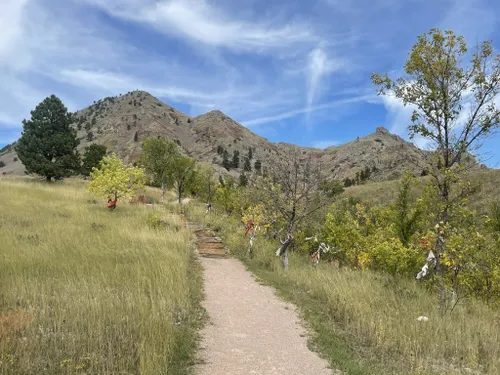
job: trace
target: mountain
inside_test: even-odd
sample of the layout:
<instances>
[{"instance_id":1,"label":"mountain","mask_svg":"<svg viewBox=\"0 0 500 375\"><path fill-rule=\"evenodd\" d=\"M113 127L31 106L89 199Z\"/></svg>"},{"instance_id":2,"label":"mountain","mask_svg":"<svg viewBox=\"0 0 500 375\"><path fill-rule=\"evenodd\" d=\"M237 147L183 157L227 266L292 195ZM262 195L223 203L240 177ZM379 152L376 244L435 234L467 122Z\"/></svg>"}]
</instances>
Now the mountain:
<instances>
[{"instance_id":1,"label":"mountain","mask_svg":"<svg viewBox=\"0 0 500 375\"><path fill-rule=\"evenodd\" d=\"M75 113L77 135L81 142L78 148L81 152L84 147L92 143L104 144L110 152L115 152L127 163L135 162L141 153L143 139L147 137L160 137L174 141L179 144L184 152L200 161L212 163L219 172L228 172L222 167L223 155L225 149L231 161L234 151L239 151L239 169L231 169L229 173L237 175L241 172L246 158L251 147L253 156L251 163L253 169L255 161L260 160L263 170L289 151L294 150L302 153L304 157L310 156L323 165L328 177L341 180L355 179L357 174L372 180L384 180L395 179L408 169L419 175L427 168L427 157L425 152L382 127L378 127L374 133L343 145L321 149L303 147L286 143L273 143L255 134L220 111L215 110L196 117L191 117L162 102L145 91L134 91L121 96L104 98ZM24 168L16 156L12 146L7 146L0 153L0 160L7 164L0 170L1 174L24 174Z\"/></svg>"}]
</instances>

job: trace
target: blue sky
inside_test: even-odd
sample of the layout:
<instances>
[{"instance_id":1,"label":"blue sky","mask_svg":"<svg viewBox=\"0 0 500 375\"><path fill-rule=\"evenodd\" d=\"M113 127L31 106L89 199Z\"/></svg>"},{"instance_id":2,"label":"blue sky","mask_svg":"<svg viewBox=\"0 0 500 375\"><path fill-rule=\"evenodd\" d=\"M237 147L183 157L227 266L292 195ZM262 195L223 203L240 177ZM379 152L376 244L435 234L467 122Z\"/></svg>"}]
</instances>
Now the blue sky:
<instances>
[{"instance_id":1,"label":"blue sky","mask_svg":"<svg viewBox=\"0 0 500 375\"><path fill-rule=\"evenodd\" d=\"M99 98L139 89L148 91L165 102L193 116L215 109L221 110L256 133L269 139L319 147L342 143L373 132L378 125L406 138L411 110L393 99L378 97L369 77L373 71L399 73L417 36L433 27L450 28L465 37L470 44L490 38L497 49L500 45L500 5L493 0L315 0L38 0L8 0L0 3L0 23L3 27L0 36L0 145L15 141L21 133L21 122L41 100L54 92L73 111L88 105ZM495 166L500 162L500 135L485 141L482 151L488 153L488 165Z\"/></svg>"}]
</instances>

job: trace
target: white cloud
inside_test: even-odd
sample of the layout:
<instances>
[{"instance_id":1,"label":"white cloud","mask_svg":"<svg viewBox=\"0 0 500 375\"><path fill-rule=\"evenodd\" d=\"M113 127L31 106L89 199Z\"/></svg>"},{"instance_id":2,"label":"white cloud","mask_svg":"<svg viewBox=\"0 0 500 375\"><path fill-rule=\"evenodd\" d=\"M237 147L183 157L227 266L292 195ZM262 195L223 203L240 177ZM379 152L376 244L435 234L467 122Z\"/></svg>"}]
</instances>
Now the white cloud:
<instances>
[{"instance_id":1,"label":"white cloud","mask_svg":"<svg viewBox=\"0 0 500 375\"><path fill-rule=\"evenodd\" d=\"M2 31L0 34L0 70L2 67L11 69L24 66L27 62L28 57L23 52L24 47L22 42L25 32L23 28L23 14L30 0L17 0L15 1L9 1L0 3L0 25L2 25ZM16 56L15 63L11 58L12 54Z\"/></svg>"},{"instance_id":2,"label":"white cloud","mask_svg":"<svg viewBox=\"0 0 500 375\"><path fill-rule=\"evenodd\" d=\"M343 62L329 59L325 51L321 47L317 47L309 53L307 72L308 87L307 98L307 105L311 107L320 93L322 80L331 73L341 68L344 64Z\"/></svg>"},{"instance_id":3,"label":"white cloud","mask_svg":"<svg viewBox=\"0 0 500 375\"><path fill-rule=\"evenodd\" d=\"M400 135L406 135L408 126L411 124L411 119L413 111L416 107L412 105L404 105L402 100L395 97L392 93L388 93L388 95L380 96L379 99L386 109L387 113L388 121L387 126L390 132Z\"/></svg>"},{"instance_id":4,"label":"white cloud","mask_svg":"<svg viewBox=\"0 0 500 375\"><path fill-rule=\"evenodd\" d=\"M290 24L275 26L271 21L265 22L256 19L252 20L236 19L226 14L223 9L219 9L204 0L179 0L148 2L130 0L125 2L104 0L84 0L103 9L113 16L150 25L162 32L172 35L183 37L193 41L217 47L224 47L238 50L280 48L287 47L295 44L314 41L318 39L309 27L299 24Z\"/></svg>"}]
</instances>

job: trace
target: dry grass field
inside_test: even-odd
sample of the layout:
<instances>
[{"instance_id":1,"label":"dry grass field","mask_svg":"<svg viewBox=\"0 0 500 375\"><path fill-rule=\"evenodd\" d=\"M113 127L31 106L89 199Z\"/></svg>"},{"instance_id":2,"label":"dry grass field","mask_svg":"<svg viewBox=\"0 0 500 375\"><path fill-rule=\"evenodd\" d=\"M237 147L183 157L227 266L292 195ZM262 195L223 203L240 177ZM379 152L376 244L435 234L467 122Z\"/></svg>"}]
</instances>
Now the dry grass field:
<instances>
[{"instance_id":1,"label":"dry grass field","mask_svg":"<svg viewBox=\"0 0 500 375\"><path fill-rule=\"evenodd\" d=\"M116 210L109 213L105 203L85 192L83 181L73 180L48 184L28 179L0 179L0 374L186 374L195 352L197 329L202 317L198 304L201 298L200 264L193 260L192 234L185 230L179 218L160 209L120 202ZM168 225L161 229L152 229L147 224L152 209Z\"/></svg>"}]
</instances>

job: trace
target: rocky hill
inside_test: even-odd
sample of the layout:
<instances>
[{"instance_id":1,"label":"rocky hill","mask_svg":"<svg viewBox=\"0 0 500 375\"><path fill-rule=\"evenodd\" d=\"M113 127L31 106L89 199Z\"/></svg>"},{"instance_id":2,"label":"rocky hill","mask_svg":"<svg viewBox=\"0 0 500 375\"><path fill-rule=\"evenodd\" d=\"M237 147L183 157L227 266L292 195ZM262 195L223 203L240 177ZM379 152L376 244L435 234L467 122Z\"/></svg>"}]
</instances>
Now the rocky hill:
<instances>
[{"instance_id":1,"label":"rocky hill","mask_svg":"<svg viewBox=\"0 0 500 375\"><path fill-rule=\"evenodd\" d=\"M145 91L134 91L121 96L104 98L75 113L77 134L81 142L78 148L82 150L86 146L92 143L105 144L110 152L115 152L126 162L135 162L142 151L142 140L147 137L160 137L174 141L179 144L185 153L201 161L212 163L219 172L228 172L223 166L224 153L231 161L236 150L239 154L239 168L230 168L229 173L236 175L241 173L251 148L252 159L250 163L253 171L256 163L261 165L263 170L288 151L297 150L305 156L310 156L322 164L325 172L331 178L350 181L359 178L373 180L387 180L396 178L408 168L418 175L426 168L426 154L415 146L392 134L382 127L377 128L374 133L343 145L321 149L307 148L285 143L273 143L255 134L223 113L217 110L195 117L191 117L162 102ZM4 174L24 174L24 169L11 147L7 146L0 154L0 159L5 165L0 171Z\"/></svg>"}]
</instances>

